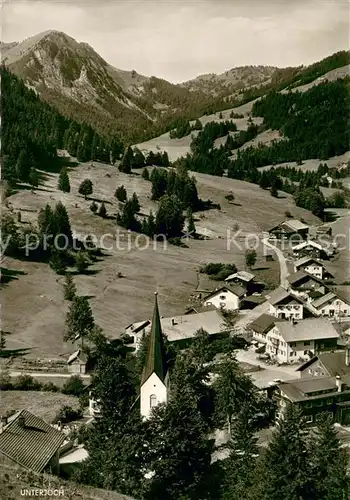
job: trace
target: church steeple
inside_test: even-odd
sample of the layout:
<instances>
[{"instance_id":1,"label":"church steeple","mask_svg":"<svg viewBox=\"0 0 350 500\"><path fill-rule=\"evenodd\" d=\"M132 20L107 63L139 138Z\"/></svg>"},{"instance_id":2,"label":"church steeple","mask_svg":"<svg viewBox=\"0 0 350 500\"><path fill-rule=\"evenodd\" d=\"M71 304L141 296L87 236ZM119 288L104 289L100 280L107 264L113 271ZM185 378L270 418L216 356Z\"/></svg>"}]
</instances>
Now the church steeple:
<instances>
[{"instance_id":1,"label":"church steeple","mask_svg":"<svg viewBox=\"0 0 350 500\"><path fill-rule=\"evenodd\" d=\"M162 331L160 318L157 297L157 291L155 294L155 301L152 321L151 330L149 337L148 348L147 354L141 380L141 386L145 383L154 372L164 384L164 382L167 370L166 366L165 351Z\"/></svg>"}]
</instances>

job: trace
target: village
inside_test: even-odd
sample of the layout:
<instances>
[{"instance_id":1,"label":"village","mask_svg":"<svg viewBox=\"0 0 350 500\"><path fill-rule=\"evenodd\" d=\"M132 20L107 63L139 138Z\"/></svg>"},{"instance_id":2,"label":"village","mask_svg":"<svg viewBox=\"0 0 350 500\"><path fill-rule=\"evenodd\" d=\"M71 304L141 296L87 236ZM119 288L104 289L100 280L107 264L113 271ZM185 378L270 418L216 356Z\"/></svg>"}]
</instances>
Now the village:
<instances>
[{"instance_id":1,"label":"village","mask_svg":"<svg viewBox=\"0 0 350 500\"><path fill-rule=\"evenodd\" d=\"M130 349L137 354L144 339L148 337L148 347L141 378L140 393L136 402L142 418L149 418L154 407L168 401L171 390L171 383L164 356L164 339L181 349L187 349L199 331L205 331L213 343L226 338L233 338L238 345L233 354L249 375L259 391L276 404L275 420L282 418L287 404L295 404L301 409L308 426L315 426L324 413L328 413L343 430L345 442L350 431L350 299L336 285L327 265L338 251L332 237L331 226L310 227L296 219L287 219L263 234L268 250L266 259L279 258L281 269L281 286L272 290L264 290L265 284L255 278L253 265L229 275L221 284L210 291L198 290L191 295L188 308L177 316L165 317L161 316L162 304L156 291L153 316L125 326L124 339ZM49 470L55 474L64 474L69 477L76 465L88 457L88 453L77 438L81 424L90 425L100 417L99 400L94 395L93 379L88 357L79 346L66 360L66 374L83 380L86 405L83 419L64 424L60 421L50 425L24 408L8 416L2 416L0 434L0 455L2 463L15 465L39 472ZM218 363L225 354L219 350L215 358ZM226 437L219 433L217 437L225 442ZM283 276L283 264L288 271Z\"/></svg>"}]
</instances>

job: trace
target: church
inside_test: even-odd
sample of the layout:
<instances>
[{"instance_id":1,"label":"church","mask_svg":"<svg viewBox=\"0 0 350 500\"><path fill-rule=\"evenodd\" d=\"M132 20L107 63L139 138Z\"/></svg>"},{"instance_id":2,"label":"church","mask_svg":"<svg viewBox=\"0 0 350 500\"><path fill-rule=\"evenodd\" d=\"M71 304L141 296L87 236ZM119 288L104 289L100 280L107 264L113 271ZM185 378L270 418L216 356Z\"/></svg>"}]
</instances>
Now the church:
<instances>
[{"instance_id":1,"label":"church","mask_svg":"<svg viewBox=\"0 0 350 500\"><path fill-rule=\"evenodd\" d=\"M148 349L141 379L140 394L140 412L142 417L146 419L150 417L152 409L159 404L168 402L169 393L169 373L167 369L164 343L158 306L157 293L155 293L155 301L151 329L149 336Z\"/></svg>"}]
</instances>

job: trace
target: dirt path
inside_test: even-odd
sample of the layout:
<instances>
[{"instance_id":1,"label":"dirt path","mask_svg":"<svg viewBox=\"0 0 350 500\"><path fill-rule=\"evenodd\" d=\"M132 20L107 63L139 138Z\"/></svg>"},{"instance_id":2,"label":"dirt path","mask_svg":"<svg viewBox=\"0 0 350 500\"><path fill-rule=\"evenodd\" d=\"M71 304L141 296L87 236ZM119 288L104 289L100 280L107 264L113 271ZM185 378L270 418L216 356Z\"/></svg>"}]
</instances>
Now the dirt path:
<instances>
[{"instance_id":1,"label":"dirt path","mask_svg":"<svg viewBox=\"0 0 350 500\"><path fill-rule=\"evenodd\" d=\"M273 250L276 254L278 258L280 266L280 285L285 288L286 283L286 279L289 274L290 274L288 270L286 259L283 253L280 249L268 242L267 238L262 239L262 243Z\"/></svg>"}]
</instances>

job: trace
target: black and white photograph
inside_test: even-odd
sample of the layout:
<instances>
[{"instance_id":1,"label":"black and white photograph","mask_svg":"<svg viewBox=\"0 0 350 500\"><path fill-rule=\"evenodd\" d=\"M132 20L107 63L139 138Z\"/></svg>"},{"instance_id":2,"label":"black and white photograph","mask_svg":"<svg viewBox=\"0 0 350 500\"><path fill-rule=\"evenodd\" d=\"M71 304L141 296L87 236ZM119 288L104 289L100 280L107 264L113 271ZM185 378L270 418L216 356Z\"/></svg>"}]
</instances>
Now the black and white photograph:
<instances>
[{"instance_id":1,"label":"black and white photograph","mask_svg":"<svg viewBox=\"0 0 350 500\"><path fill-rule=\"evenodd\" d=\"M0 4L0 197L0 500L19 500L28 496L69 500L350 500L350 0L1 0Z\"/></svg>"}]
</instances>

